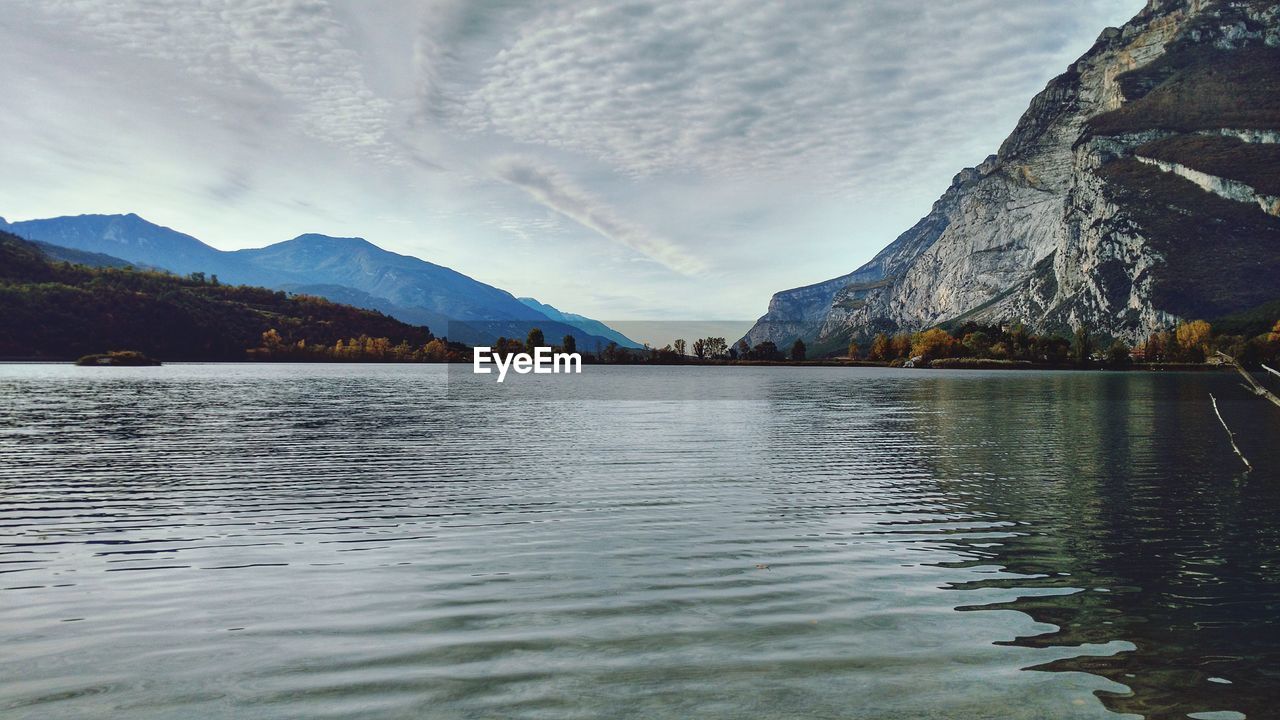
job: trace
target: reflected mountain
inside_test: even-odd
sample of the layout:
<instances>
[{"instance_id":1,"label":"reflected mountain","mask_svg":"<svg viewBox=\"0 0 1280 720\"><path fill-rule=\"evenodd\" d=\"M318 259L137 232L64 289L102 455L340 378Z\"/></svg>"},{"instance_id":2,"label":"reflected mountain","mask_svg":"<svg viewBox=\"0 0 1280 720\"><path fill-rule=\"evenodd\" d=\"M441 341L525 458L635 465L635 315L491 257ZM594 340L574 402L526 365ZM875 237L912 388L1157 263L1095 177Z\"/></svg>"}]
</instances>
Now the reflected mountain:
<instances>
[{"instance_id":1,"label":"reflected mountain","mask_svg":"<svg viewBox=\"0 0 1280 720\"><path fill-rule=\"evenodd\" d=\"M1082 648L1119 642L1134 648L1106 655L1082 654L1041 663L1027 670L1091 673L1129 688L1129 692L1095 692L1107 709L1158 720L1208 712L1235 711L1251 717L1269 717L1280 694L1280 493L1280 450L1273 441L1280 419L1270 408L1239 391L1226 376L1207 379L1238 434L1240 444L1257 469L1247 476L1227 445L1226 435L1209 407L1205 377L1118 374L1104 379L1102 394L1093 379L1065 373L1052 384L1023 382L923 383L914 387L920 404L938 411L913 416L918 431L946 453L927 461L950 504L974 516L1009 523L1013 531L1001 538L956 536L950 542L967 560L943 565L954 568L1001 567L999 577L948 585L959 591L998 589L1020 593L1016 600L959 606L962 611L1016 610L1057 629L996 643L1027 648Z\"/></svg>"}]
</instances>

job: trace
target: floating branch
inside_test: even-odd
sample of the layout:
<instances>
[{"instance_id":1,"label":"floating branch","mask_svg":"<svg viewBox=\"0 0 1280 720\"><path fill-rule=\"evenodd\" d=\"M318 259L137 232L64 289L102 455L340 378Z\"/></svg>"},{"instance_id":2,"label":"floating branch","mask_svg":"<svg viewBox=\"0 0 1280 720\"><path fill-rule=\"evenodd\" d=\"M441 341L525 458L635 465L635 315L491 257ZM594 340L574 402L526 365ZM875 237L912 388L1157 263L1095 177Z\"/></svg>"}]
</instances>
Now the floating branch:
<instances>
[{"instance_id":1,"label":"floating branch","mask_svg":"<svg viewBox=\"0 0 1280 720\"><path fill-rule=\"evenodd\" d=\"M1248 471L1252 471L1252 466L1239 449L1235 442L1235 436L1225 422L1218 408L1215 397L1210 392L1210 396L1214 411L1222 425L1228 434L1229 440L1234 451L1238 455L1245 465Z\"/></svg>"},{"instance_id":2,"label":"floating branch","mask_svg":"<svg viewBox=\"0 0 1280 720\"><path fill-rule=\"evenodd\" d=\"M1264 364L1262 364L1263 369L1269 372L1278 377L1280 377L1280 372Z\"/></svg>"},{"instance_id":3,"label":"floating branch","mask_svg":"<svg viewBox=\"0 0 1280 720\"><path fill-rule=\"evenodd\" d=\"M1270 401L1274 404L1280 407L1280 398L1270 392L1256 381L1248 372L1243 369L1235 359L1219 351L1217 355L1221 356L1226 362L1234 367L1245 379L1249 383L1249 388L1253 393Z\"/></svg>"}]
</instances>

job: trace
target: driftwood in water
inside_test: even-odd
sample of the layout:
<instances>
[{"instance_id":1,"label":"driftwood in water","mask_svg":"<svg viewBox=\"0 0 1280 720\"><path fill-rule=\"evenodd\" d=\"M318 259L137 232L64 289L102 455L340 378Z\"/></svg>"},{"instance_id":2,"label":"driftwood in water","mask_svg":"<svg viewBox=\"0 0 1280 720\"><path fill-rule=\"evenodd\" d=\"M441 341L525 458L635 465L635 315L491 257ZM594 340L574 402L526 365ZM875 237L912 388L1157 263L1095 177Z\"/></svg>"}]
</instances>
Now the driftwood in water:
<instances>
[{"instance_id":1,"label":"driftwood in water","mask_svg":"<svg viewBox=\"0 0 1280 720\"><path fill-rule=\"evenodd\" d=\"M1276 371L1276 370L1271 368L1264 364L1261 364L1262 368L1267 371L1280 378L1280 372Z\"/></svg>"},{"instance_id":2,"label":"driftwood in water","mask_svg":"<svg viewBox=\"0 0 1280 720\"><path fill-rule=\"evenodd\" d=\"M1233 358L1221 352L1216 353L1236 369L1245 379L1251 392L1270 401L1274 404L1280 407L1280 398L1267 390Z\"/></svg>"},{"instance_id":3,"label":"driftwood in water","mask_svg":"<svg viewBox=\"0 0 1280 720\"><path fill-rule=\"evenodd\" d=\"M1228 434L1229 440L1234 451L1238 455L1245 465L1248 470L1252 471L1252 466L1239 449L1235 442L1235 436L1225 422L1218 408L1215 397L1210 392L1210 396L1214 411L1222 425Z\"/></svg>"}]
</instances>

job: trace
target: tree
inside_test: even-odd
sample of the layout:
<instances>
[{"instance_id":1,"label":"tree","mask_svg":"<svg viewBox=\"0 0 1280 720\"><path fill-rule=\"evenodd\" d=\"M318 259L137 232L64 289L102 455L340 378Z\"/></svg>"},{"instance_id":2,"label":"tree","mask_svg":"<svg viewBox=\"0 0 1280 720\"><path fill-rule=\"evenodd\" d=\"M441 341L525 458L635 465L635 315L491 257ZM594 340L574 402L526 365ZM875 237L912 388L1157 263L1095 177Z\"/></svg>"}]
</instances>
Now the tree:
<instances>
[{"instance_id":1,"label":"tree","mask_svg":"<svg viewBox=\"0 0 1280 720\"><path fill-rule=\"evenodd\" d=\"M261 334L262 346L270 352L278 352L283 344L282 338L275 328L271 328Z\"/></svg>"},{"instance_id":2,"label":"tree","mask_svg":"<svg viewBox=\"0 0 1280 720\"><path fill-rule=\"evenodd\" d=\"M874 338L868 355L869 359L881 361L886 361L892 359L891 354L893 352L890 339L885 333L878 333Z\"/></svg>"},{"instance_id":3,"label":"tree","mask_svg":"<svg viewBox=\"0 0 1280 720\"><path fill-rule=\"evenodd\" d=\"M728 347L725 338L721 337L709 337L704 339L706 351L707 355L712 358L722 358L726 356Z\"/></svg>"},{"instance_id":4,"label":"tree","mask_svg":"<svg viewBox=\"0 0 1280 720\"><path fill-rule=\"evenodd\" d=\"M1177 326L1175 333L1177 343L1182 352L1180 354L1184 360L1195 362L1203 360L1208 349L1208 343L1212 334L1211 324L1202 320L1195 320L1188 322L1182 323Z\"/></svg>"},{"instance_id":5,"label":"tree","mask_svg":"<svg viewBox=\"0 0 1280 720\"><path fill-rule=\"evenodd\" d=\"M1089 363L1093 352L1093 342L1086 327L1082 325L1075 329L1072 347L1072 358L1077 365L1085 365Z\"/></svg>"},{"instance_id":6,"label":"tree","mask_svg":"<svg viewBox=\"0 0 1280 720\"><path fill-rule=\"evenodd\" d=\"M750 346L744 337L737 342L736 346L737 356L745 359L750 353Z\"/></svg>"},{"instance_id":7,"label":"tree","mask_svg":"<svg viewBox=\"0 0 1280 720\"><path fill-rule=\"evenodd\" d=\"M801 361L805 360L806 351L806 347L802 340L798 338L792 346L790 353L791 359L794 361Z\"/></svg>"},{"instance_id":8,"label":"tree","mask_svg":"<svg viewBox=\"0 0 1280 720\"><path fill-rule=\"evenodd\" d=\"M912 344L912 339L910 335L903 333L894 336L891 341L891 350L889 354L889 358L906 358L911 356Z\"/></svg>"},{"instance_id":9,"label":"tree","mask_svg":"<svg viewBox=\"0 0 1280 720\"><path fill-rule=\"evenodd\" d=\"M1020 357L1026 355L1030 349L1030 336L1025 327L1020 323L1016 323L1008 330L1010 352L1012 355Z\"/></svg>"},{"instance_id":10,"label":"tree","mask_svg":"<svg viewBox=\"0 0 1280 720\"><path fill-rule=\"evenodd\" d=\"M673 344L673 347L677 355L681 356L683 357L686 353L686 341L683 339L676 339Z\"/></svg>"},{"instance_id":11,"label":"tree","mask_svg":"<svg viewBox=\"0 0 1280 720\"><path fill-rule=\"evenodd\" d=\"M957 343L951 335L940 328L932 328L915 335L912 339L910 353L912 357L920 356L927 360L950 357L954 350Z\"/></svg>"},{"instance_id":12,"label":"tree","mask_svg":"<svg viewBox=\"0 0 1280 720\"><path fill-rule=\"evenodd\" d=\"M573 335L569 334L563 337L562 342L563 351L567 353L572 353L576 352L576 339Z\"/></svg>"},{"instance_id":13,"label":"tree","mask_svg":"<svg viewBox=\"0 0 1280 720\"><path fill-rule=\"evenodd\" d=\"M774 361L782 359L782 354L772 341L764 341L754 346L750 353L750 358L756 360L761 360Z\"/></svg>"},{"instance_id":14,"label":"tree","mask_svg":"<svg viewBox=\"0 0 1280 720\"><path fill-rule=\"evenodd\" d=\"M1116 339L1107 350L1107 360L1109 365L1113 367L1122 367L1129 364L1130 360L1130 347L1122 340Z\"/></svg>"},{"instance_id":15,"label":"tree","mask_svg":"<svg viewBox=\"0 0 1280 720\"><path fill-rule=\"evenodd\" d=\"M856 359L859 355L860 349L858 343L854 340L850 340L847 350L847 357L850 359Z\"/></svg>"},{"instance_id":16,"label":"tree","mask_svg":"<svg viewBox=\"0 0 1280 720\"><path fill-rule=\"evenodd\" d=\"M1169 361L1174 341L1172 335L1167 332L1156 332L1151 335L1142 343L1138 347L1136 353L1145 363Z\"/></svg>"},{"instance_id":17,"label":"tree","mask_svg":"<svg viewBox=\"0 0 1280 720\"><path fill-rule=\"evenodd\" d=\"M707 355L707 345L705 339L695 339L692 348L693 352L696 357L700 359L705 359Z\"/></svg>"},{"instance_id":18,"label":"tree","mask_svg":"<svg viewBox=\"0 0 1280 720\"><path fill-rule=\"evenodd\" d=\"M436 337L424 345L422 352L424 359L428 361L443 361L448 359L448 349L445 343Z\"/></svg>"},{"instance_id":19,"label":"tree","mask_svg":"<svg viewBox=\"0 0 1280 720\"><path fill-rule=\"evenodd\" d=\"M530 330L527 336L525 347L526 352L533 354L536 348L545 346L545 339L543 331L539 328L535 327Z\"/></svg>"},{"instance_id":20,"label":"tree","mask_svg":"<svg viewBox=\"0 0 1280 720\"><path fill-rule=\"evenodd\" d=\"M985 357L990 354L991 346L991 342L986 333L979 330L967 333L964 337L962 343L967 350L975 357Z\"/></svg>"}]
</instances>

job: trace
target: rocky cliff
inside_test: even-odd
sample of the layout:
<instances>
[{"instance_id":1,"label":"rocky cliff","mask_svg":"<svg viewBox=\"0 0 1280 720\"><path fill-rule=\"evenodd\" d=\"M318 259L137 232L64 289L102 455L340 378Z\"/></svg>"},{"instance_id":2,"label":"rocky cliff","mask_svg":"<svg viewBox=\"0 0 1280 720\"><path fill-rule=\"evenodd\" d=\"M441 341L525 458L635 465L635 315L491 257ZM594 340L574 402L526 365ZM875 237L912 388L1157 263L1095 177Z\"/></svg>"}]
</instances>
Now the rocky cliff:
<instances>
[{"instance_id":1,"label":"rocky cliff","mask_svg":"<svg viewBox=\"0 0 1280 720\"><path fill-rule=\"evenodd\" d=\"M959 173L929 213L863 267L833 280L778 293L745 339L753 345L768 339L782 346L798 337L821 350L841 349L846 341L879 332L912 331L960 319L992 324L1022 322L1040 330L1066 330L1083 325L1096 333L1134 340L1185 316L1212 317L1280 298L1280 221L1276 216L1277 130L1280 126L1280 3L1252 1L1154 0L1124 27L1105 29L1091 49L1039 93L995 155Z\"/></svg>"}]
</instances>

